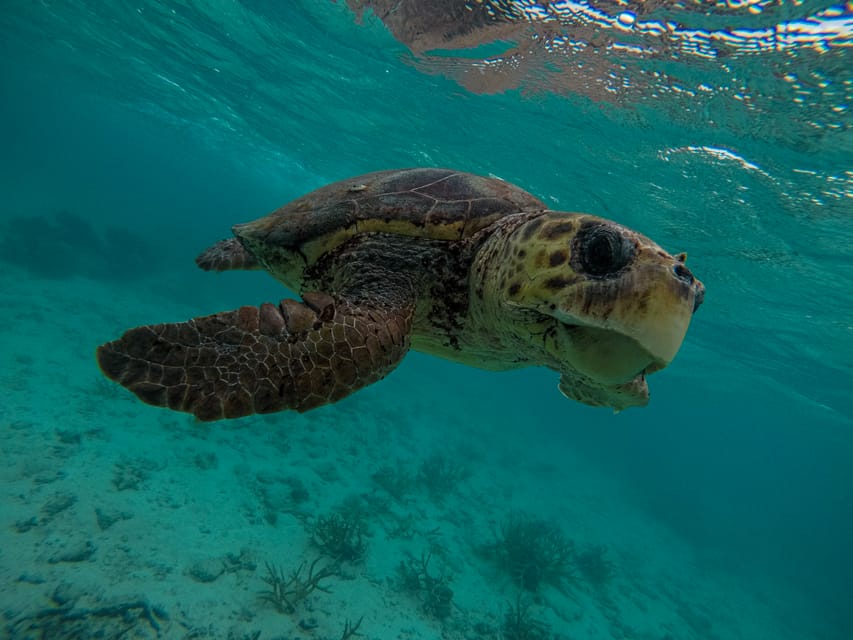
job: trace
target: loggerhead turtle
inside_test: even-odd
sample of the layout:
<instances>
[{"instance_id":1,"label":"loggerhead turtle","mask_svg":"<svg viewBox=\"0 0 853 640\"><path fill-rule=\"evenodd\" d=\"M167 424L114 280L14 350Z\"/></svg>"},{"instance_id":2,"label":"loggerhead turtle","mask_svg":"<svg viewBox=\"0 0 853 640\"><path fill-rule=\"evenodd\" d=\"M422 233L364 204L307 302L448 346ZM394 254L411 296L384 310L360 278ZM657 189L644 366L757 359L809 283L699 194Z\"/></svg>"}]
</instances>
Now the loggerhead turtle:
<instances>
[{"instance_id":1,"label":"loggerhead turtle","mask_svg":"<svg viewBox=\"0 0 853 640\"><path fill-rule=\"evenodd\" d=\"M561 373L559 388L565 396L587 404L621 409L648 403L646 375L666 367L679 349L694 311L702 303L704 287L685 265L685 254L672 256L643 235L597 216L548 210L538 198L506 182L445 169L419 168L376 172L320 188L255 221L233 227L234 237L214 244L195 260L203 270L264 269L301 297L199 317L186 322L141 326L98 348L96 357L104 374L128 388L146 403L191 413L205 421L292 409L303 411L334 402L386 376L410 348L483 369L500 370L542 365Z\"/></svg>"}]
</instances>

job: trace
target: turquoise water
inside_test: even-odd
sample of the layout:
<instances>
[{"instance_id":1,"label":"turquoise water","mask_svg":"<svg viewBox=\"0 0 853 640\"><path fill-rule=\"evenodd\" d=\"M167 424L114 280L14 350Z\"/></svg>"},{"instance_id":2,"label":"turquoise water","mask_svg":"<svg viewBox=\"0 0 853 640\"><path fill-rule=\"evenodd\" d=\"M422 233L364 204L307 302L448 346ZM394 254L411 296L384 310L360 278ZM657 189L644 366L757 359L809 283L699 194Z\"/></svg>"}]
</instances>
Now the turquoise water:
<instances>
[{"instance_id":1,"label":"turquoise water","mask_svg":"<svg viewBox=\"0 0 853 640\"><path fill-rule=\"evenodd\" d=\"M590 35L563 17L540 29L528 14L494 43L459 51L407 44L388 2L358 18L345 2L7 3L0 20L2 38L0 304L0 456L3 490L0 600L4 632L14 638L120 637L213 638L339 638L350 620L366 638L849 638L853 593L853 200L849 6L823 13L836 36L749 54L722 31L792 24L826 10L830 3L767 3L634 7L648 32L624 36L633 47L654 47L653 22L671 20L716 35L697 50L684 35L666 55L621 59L619 91L600 88L621 52L609 47L603 67L579 42ZM674 364L651 377L652 404L616 415L565 400L548 370L484 373L414 353L387 379L330 408L208 425L144 405L100 378L93 348L135 325L178 320L287 296L269 277L255 273L206 274L196 269L192 258L230 229L320 185L373 170L407 166L444 166L509 179L557 209L598 213L647 234L672 253L683 251L708 292ZM365 557L346 562L290 613L264 599L268 562L289 573L318 556L317 523L342 507L364 527ZM499 553L514 513L528 516L541 532L554 525L578 550L565 568L574 575L526 589ZM424 553L432 553L427 575L452 578L449 610L431 604L428 588L402 580ZM527 604L541 630L513 636L504 616ZM580 551L606 548L604 578L583 572ZM429 476L438 458L457 471L448 489ZM574 41L574 57L530 42L555 42ZM488 70L521 59L516 71L490 78ZM602 3L609 16L634 3ZM536 3L518 2L514 8L535 13Z\"/></svg>"}]
</instances>

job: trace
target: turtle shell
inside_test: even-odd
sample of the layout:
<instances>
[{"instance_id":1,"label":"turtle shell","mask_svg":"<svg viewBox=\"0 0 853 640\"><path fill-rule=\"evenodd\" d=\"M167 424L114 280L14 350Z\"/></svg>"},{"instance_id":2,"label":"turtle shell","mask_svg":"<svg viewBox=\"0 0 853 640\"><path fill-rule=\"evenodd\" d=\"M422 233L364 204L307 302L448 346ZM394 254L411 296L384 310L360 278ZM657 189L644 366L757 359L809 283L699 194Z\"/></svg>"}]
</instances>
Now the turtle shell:
<instances>
[{"instance_id":1,"label":"turtle shell","mask_svg":"<svg viewBox=\"0 0 853 640\"><path fill-rule=\"evenodd\" d=\"M297 251L310 263L327 251L359 233L378 232L421 237L439 240L459 240L470 236L504 216L527 210L545 209L545 204L529 193L505 181L446 169L415 168L376 172L331 184L316 190L291 202L262 218L233 228L234 234L262 260L268 251Z\"/></svg>"}]
</instances>

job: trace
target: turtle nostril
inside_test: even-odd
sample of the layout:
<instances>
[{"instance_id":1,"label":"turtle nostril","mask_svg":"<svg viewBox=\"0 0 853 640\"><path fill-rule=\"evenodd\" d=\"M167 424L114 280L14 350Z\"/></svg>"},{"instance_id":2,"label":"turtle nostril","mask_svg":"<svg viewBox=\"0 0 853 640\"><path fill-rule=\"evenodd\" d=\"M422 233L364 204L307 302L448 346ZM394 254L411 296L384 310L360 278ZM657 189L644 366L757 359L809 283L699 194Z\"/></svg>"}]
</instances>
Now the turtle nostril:
<instances>
[{"instance_id":1,"label":"turtle nostril","mask_svg":"<svg viewBox=\"0 0 853 640\"><path fill-rule=\"evenodd\" d=\"M685 281L689 284L693 283L695 279L691 271L685 266L681 263L677 263L673 269L676 276L678 278Z\"/></svg>"}]
</instances>

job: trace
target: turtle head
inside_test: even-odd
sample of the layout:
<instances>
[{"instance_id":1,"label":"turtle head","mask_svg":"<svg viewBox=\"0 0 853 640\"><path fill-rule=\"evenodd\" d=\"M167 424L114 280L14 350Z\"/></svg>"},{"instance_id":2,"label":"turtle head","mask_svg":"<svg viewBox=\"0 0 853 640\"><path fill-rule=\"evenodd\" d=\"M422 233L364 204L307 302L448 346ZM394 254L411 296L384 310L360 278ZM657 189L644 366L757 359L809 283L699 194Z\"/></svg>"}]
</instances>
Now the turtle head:
<instances>
[{"instance_id":1,"label":"turtle head","mask_svg":"<svg viewBox=\"0 0 853 640\"><path fill-rule=\"evenodd\" d=\"M509 257L502 268L503 303L546 318L543 335L530 337L545 341L545 350L564 374L560 387L564 394L589 404L611 406L617 409L646 404L649 398L644 376L668 366L679 350L694 312L703 301L704 287L685 265L686 254L672 255L646 237L613 222L593 216L549 211L523 222L507 237Z\"/></svg>"}]
</instances>

